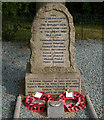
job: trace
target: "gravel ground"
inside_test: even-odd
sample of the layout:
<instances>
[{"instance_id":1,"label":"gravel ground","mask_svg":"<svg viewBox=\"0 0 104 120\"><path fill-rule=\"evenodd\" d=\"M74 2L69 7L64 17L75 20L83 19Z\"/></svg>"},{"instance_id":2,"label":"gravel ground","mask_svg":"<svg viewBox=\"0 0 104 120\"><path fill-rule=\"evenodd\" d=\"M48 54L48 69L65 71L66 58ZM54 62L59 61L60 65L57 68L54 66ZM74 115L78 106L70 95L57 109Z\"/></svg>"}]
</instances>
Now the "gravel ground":
<instances>
[{"instance_id":1,"label":"gravel ground","mask_svg":"<svg viewBox=\"0 0 104 120\"><path fill-rule=\"evenodd\" d=\"M23 47L28 43L18 42L13 42L15 43L9 42L2 42L2 86L2 117L5 118L12 118L13 116L14 107L16 102L16 97L18 96L19 86L19 85L21 81L25 76L26 64L29 60L30 54L30 49ZM79 40L81 41L76 40L76 60L77 64L82 76L82 83L84 87L86 94L88 94L90 97L94 106L96 112L99 118L103 117L102 116L103 107L102 94L102 43L101 41L89 40ZM20 118L27 118L31 117L34 118L31 111L27 110L27 109L22 103ZM89 114L84 110L80 110L75 117L76 118L88 118L89 116Z\"/></svg>"}]
</instances>

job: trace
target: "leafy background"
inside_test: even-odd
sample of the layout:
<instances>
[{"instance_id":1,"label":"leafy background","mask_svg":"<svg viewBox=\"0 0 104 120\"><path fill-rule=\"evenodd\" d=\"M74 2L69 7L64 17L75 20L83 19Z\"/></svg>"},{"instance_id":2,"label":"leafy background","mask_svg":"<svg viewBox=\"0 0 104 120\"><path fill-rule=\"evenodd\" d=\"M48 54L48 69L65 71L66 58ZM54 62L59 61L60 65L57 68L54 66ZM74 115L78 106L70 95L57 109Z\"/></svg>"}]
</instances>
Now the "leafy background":
<instances>
[{"instance_id":1,"label":"leafy background","mask_svg":"<svg viewBox=\"0 0 104 120\"><path fill-rule=\"evenodd\" d=\"M33 20L36 13L36 2L3 2L2 5L2 39L8 41L29 41L30 39L31 34L30 31L32 23ZM102 33L103 14L103 3L99 2L98 3L80 2L82 3L78 2L72 3L74 2L70 2L66 3L66 6L72 15L74 19L74 22L76 30L76 39L82 40L83 39L90 39L99 40L103 40ZM0 4L1 6L1 2Z\"/></svg>"}]
</instances>

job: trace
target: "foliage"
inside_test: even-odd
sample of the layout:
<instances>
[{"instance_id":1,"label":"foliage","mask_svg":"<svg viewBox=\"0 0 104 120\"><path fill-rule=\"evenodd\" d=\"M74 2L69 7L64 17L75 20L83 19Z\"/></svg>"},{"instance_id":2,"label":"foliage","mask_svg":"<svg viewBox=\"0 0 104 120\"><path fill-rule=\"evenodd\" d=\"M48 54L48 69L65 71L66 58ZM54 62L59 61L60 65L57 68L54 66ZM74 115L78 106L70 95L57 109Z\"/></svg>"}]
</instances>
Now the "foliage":
<instances>
[{"instance_id":1,"label":"foliage","mask_svg":"<svg viewBox=\"0 0 104 120\"><path fill-rule=\"evenodd\" d=\"M2 7L3 5L3 14L7 16L9 15L10 16L15 16L22 13L22 14L25 13L23 14L28 13L29 13L29 7L30 3L27 3L23 2L25 3L19 2L11 2L13 3L7 2L3 2L2 5L3 3Z\"/></svg>"},{"instance_id":2,"label":"foliage","mask_svg":"<svg viewBox=\"0 0 104 120\"><path fill-rule=\"evenodd\" d=\"M8 40L6 41L12 40L10 41L15 40L15 36L17 31L18 31L17 24L15 24L12 26L7 23L8 24L5 24L2 34L3 41L4 40Z\"/></svg>"},{"instance_id":3,"label":"foliage","mask_svg":"<svg viewBox=\"0 0 104 120\"><path fill-rule=\"evenodd\" d=\"M83 8L82 8L84 12L85 13L90 14L91 10L91 8L90 4L85 2L83 5Z\"/></svg>"},{"instance_id":4,"label":"foliage","mask_svg":"<svg viewBox=\"0 0 104 120\"><path fill-rule=\"evenodd\" d=\"M68 2L66 5L71 14L74 16L74 14L78 13L85 14L98 14L103 15L103 2Z\"/></svg>"},{"instance_id":5,"label":"foliage","mask_svg":"<svg viewBox=\"0 0 104 120\"><path fill-rule=\"evenodd\" d=\"M30 3L15 2L9 3L11 2L3 2L2 4L3 10L2 8L3 12L3 27L2 36L3 40L15 40L15 36L17 31L18 31L18 24L16 19L15 19L15 23L12 24L12 25L8 23L8 18L12 18L10 19L12 20L14 16L16 18L18 15L18 18L20 14L28 14L29 12L29 5ZM11 16L13 17L10 17Z\"/></svg>"}]
</instances>

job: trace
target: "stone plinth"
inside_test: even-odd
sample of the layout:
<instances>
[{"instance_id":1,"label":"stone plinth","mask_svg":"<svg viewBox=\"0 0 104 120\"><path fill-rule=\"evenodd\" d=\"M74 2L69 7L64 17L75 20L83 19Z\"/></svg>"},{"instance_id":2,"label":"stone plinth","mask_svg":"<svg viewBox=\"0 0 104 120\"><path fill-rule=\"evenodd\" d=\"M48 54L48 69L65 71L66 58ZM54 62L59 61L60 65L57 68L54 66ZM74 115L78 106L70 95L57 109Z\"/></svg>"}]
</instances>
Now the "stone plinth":
<instances>
[{"instance_id":1,"label":"stone plinth","mask_svg":"<svg viewBox=\"0 0 104 120\"><path fill-rule=\"evenodd\" d=\"M38 73L40 74L35 73L37 74L33 73L35 74L29 72L30 70L29 71L30 66L28 62L27 66L27 70L25 78L25 94L27 95L32 93L36 91L43 91L52 95L56 95L56 96L64 92L66 87L70 87L71 91L76 91L81 92L81 80L79 76L79 74L75 73L55 73L53 74L51 73L46 74L42 73L44 74L40 73L42 74Z\"/></svg>"}]
</instances>

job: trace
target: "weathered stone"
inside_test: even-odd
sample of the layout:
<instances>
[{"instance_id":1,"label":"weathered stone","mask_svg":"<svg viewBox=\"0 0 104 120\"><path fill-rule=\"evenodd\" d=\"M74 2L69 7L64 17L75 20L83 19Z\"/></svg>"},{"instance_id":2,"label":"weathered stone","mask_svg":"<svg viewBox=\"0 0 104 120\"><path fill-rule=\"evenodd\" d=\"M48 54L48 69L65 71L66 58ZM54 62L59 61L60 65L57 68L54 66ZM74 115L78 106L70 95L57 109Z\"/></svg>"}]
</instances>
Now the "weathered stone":
<instances>
[{"instance_id":1,"label":"weathered stone","mask_svg":"<svg viewBox=\"0 0 104 120\"><path fill-rule=\"evenodd\" d=\"M64 118L64 106L62 101L48 101L47 104L47 114L48 118Z\"/></svg>"},{"instance_id":2,"label":"weathered stone","mask_svg":"<svg viewBox=\"0 0 104 120\"><path fill-rule=\"evenodd\" d=\"M39 90L48 93L58 95L64 92L66 87L70 87L72 91L76 91L81 92L81 79L80 74L75 61L75 29L73 23L73 18L64 5L59 3L58 4L54 3L49 3L40 8L36 15L35 20L34 18L33 24L31 30L32 36L30 41L31 49L31 53L30 62L27 66L25 81L25 87L26 87L25 91L26 95L35 91Z\"/></svg>"},{"instance_id":3,"label":"weathered stone","mask_svg":"<svg viewBox=\"0 0 104 120\"><path fill-rule=\"evenodd\" d=\"M27 95L33 93L35 91L43 91L52 95L59 95L59 94L64 92L66 87L70 87L71 92L72 91L76 91L81 92L81 81L79 75L80 74L74 73L59 73L55 74L57 73L52 74L50 73L46 74L42 73L37 74L37 73L35 74L34 72L34 74L29 72L29 71L26 72L25 81L25 94ZM29 68L29 64L28 63L27 68Z\"/></svg>"},{"instance_id":4,"label":"weathered stone","mask_svg":"<svg viewBox=\"0 0 104 120\"><path fill-rule=\"evenodd\" d=\"M65 5L66 3L65 4L66 0L60 0L62 1L57 0L53 0L50 2L46 2L46 0L41 0L41 2L36 3L36 11L37 13L39 9L43 6L48 3L53 3L53 2L57 3L61 2L60 3Z\"/></svg>"},{"instance_id":5,"label":"weathered stone","mask_svg":"<svg viewBox=\"0 0 104 120\"><path fill-rule=\"evenodd\" d=\"M31 57L30 61L31 67L31 72L34 73L47 73L62 72L60 73L67 72L76 72L77 70L77 68L75 60L75 29L73 23L73 19L71 15L65 6L61 4L48 4L46 5L38 11L38 12L33 23L31 31L32 33L32 37L30 41L31 49Z\"/></svg>"},{"instance_id":6,"label":"weathered stone","mask_svg":"<svg viewBox=\"0 0 104 120\"><path fill-rule=\"evenodd\" d=\"M19 96L18 95L17 100L14 113L14 119L15 119L19 118L21 105L21 96Z\"/></svg>"}]
</instances>

